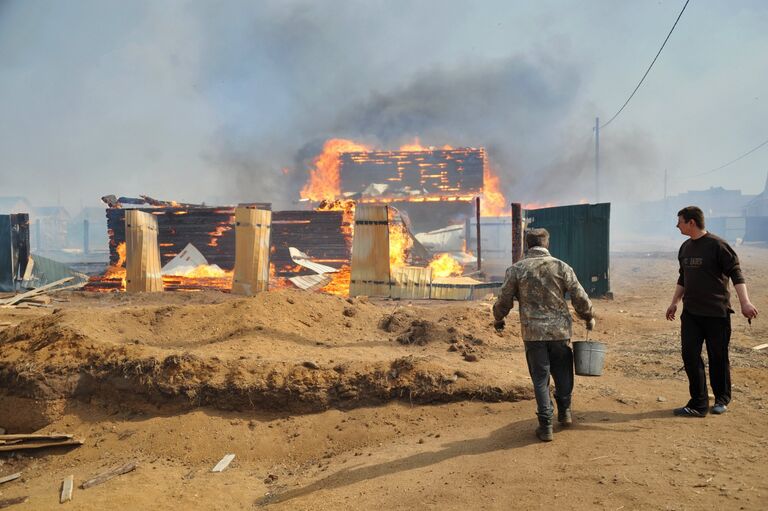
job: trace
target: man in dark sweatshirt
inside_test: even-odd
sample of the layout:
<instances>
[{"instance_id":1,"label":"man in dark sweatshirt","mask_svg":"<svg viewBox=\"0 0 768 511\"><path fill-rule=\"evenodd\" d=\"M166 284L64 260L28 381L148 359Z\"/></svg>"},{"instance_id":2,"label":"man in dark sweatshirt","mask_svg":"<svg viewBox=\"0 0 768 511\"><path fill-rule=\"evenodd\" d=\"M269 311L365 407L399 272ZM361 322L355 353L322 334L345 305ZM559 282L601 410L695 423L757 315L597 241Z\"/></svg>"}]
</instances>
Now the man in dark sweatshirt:
<instances>
[{"instance_id":1,"label":"man in dark sweatshirt","mask_svg":"<svg viewBox=\"0 0 768 511\"><path fill-rule=\"evenodd\" d=\"M678 303L682 297L684 309L681 315L682 358L689 381L690 399L685 407L674 409L675 416L703 417L710 411L704 364L701 357L702 343L706 343L709 365L710 382L716 402L711 410L713 414L724 414L731 399L731 383L728 350L731 332L730 314L734 312L731 308L728 280L733 282L740 304L742 314L750 320L757 317L758 311L749 299L745 281L740 268L738 257L731 247L722 239L706 231L703 212L699 207L689 206L679 211L677 227L682 234L690 237L681 246L678 254L679 266L679 276L675 292L666 313L666 318L671 321L675 319Z\"/></svg>"}]
</instances>

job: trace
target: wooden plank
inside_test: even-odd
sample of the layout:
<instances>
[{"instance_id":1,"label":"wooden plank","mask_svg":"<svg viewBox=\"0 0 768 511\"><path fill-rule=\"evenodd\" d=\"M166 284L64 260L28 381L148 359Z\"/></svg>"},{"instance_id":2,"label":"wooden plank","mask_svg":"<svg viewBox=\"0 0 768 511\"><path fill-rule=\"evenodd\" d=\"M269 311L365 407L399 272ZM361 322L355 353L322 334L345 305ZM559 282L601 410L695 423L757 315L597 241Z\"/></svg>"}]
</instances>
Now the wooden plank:
<instances>
[{"instance_id":1,"label":"wooden plank","mask_svg":"<svg viewBox=\"0 0 768 511\"><path fill-rule=\"evenodd\" d=\"M221 459L211 471L212 472L220 472L224 471L235 458L235 454L227 454Z\"/></svg>"},{"instance_id":2,"label":"wooden plank","mask_svg":"<svg viewBox=\"0 0 768 511\"><path fill-rule=\"evenodd\" d=\"M80 486L81 489L87 489L105 482L113 478L130 472L136 469L139 463L135 461L131 461L121 466L113 468L96 476L95 477L84 482Z\"/></svg>"},{"instance_id":3,"label":"wooden plank","mask_svg":"<svg viewBox=\"0 0 768 511\"><path fill-rule=\"evenodd\" d=\"M32 297L42 293L47 290L55 287L64 283L74 280L74 277L68 277L48 284L23 293L2 301L0 301L0 305L13 305L26 298Z\"/></svg>"},{"instance_id":4,"label":"wooden plank","mask_svg":"<svg viewBox=\"0 0 768 511\"><path fill-rule=\"evenodd\" d=\"M768 348L768 343L764 343L753 347L752 350L758 351L763 349Z\"/></svg>"},{"instance_id":5,"label":"wooden plank","mask_svg":"<svg viewBox=\"0 0 768 511\"><path fill-rule=\"evenodd\" d=\"M127 210L125 216L126 242L126 292L158 292L163 291L163 283L161 273L160 258L158 246L158 229L157 219L153 215L136 210Z\"/></svg>"},{"instance_id":6,"label":"wooden plank","mask_svg":"<svg viewBox=\"0 0 768 511\"><path fill-rule=\"evenodd\" d=\"M232 288L232 294L250 295L267 290L269 281L270 243L271 231L272 211L241 207L235 209L235 264Z\"/></svg>"},{"instance_id":7,"label":"wooden plank","mask_svg":"<svg viewBox=\"0 0 768 511\"><path fill-rule=\"evenodd\" d=\"M65 440L57 442L24 443L9 445L0 445L0 452L8 452L22 450L40 449L45 448L65 446L73 446L82 445L83 441L75 439Z\"/></svg>"},{"instance_id":8,"label":"wooden plank","mask_svg":"<svg viewBox=\"0 0 768 511\"><path fill-rule=\"evenodd\" d=\"M7 476L1 477L0 478L0 484L1 484L12 481L19 478L23 474L20 472L18 472Z\"/></svg>"},{"instance_id":9,"label":"wooden plank","mask_svg":"<svg viewBox=\"0 0 768 511\"><path fill-rule=\"evenodd\" d=\"M375 205L357 204L355 212L355 223L351 265L350 296L366 295L371 296L390 296L389 228L388 221L388 207L384 205Z\"/></svg>"},{"instance_id":10,"label":"wooden plank","mask_svg":"<svg viewBox=\"0 0 768 511\"><path fill-rule=\"evenodd\" d=\"M18 504L24 503L30 498L27 496L17 497L8 499L4 499L0 500L0 509L6 508Z\"/></svg>"},{"instance_id":11,"label":"wooden plank","mask_svg":"<svg viewBox=\"0 0 768 511\"><path fill-rule=\"evenodd\" d=\"M60 503L64 503L72 500L73 486L74 475L68 475L62 482L62 486L60 496Z\"/></svg>"},{"instance_id":12,"label":"wooden plank","mask_svg":"<svg viewBox=\"0 0 768 511\"><path fill-rule=\"evenodd\" d=\"M74 435L70 434L60 434L54 433L52 434L0 434L0 440L38 440L42 439L46 440L65 439L72 439Z\"/></svg>"}]
</instances>

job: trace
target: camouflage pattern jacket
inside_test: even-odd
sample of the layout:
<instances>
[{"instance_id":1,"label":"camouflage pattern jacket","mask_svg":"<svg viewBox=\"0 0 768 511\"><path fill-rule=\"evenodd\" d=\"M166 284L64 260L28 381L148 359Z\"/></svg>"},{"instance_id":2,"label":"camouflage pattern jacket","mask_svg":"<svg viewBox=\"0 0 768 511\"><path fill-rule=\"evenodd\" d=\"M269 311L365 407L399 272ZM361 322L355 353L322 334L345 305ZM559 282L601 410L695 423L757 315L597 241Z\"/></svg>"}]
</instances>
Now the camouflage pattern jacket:
<instances>
[{"instance_id":1,"label":"camouflage pattern jacket","mask_svg":"<svg viewBox=\"0 0 768 511\"><path fill-rule=\"evenodd\" d=\"M496 321L502 320L512 308L516 299L519 304L523 341L568 340L572 335L572 320L565 297L566 293L570 293L571 301L579 317L587 321L593 317L592 305L586 293L580 284L572 268L564 262L551 256L548 250L542 247L535 247L528 250L526 257L507 269L504 284L499 297L492 308Z\"/></svg>"}]
</instances>

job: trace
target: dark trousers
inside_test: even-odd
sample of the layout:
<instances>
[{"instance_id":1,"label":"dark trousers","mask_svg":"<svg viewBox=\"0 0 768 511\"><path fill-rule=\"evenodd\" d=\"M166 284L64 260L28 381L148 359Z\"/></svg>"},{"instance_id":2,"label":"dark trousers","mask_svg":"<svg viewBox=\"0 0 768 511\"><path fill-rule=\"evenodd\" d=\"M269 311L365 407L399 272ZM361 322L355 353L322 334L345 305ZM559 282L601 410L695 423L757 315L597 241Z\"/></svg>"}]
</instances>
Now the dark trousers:
<instances>
[{"instance_id":1,"label":"dark trousers","mask_svg":"<svg viewBox=\"0 0 768 511\"><path fill-rule=\"evenodd\" d=\"M715 399L715 403L726 405L731 401L731 387L730 368L728 350L731 332L730 314L724 318L700 316L683 311L681 315L681 324L682 356L685 368L689 381L689 389L691 398L687 406L707 414L709 403L704 363L701 356L702 345L705 341L708 356L710 381Z\"/></svg>"},{"instance_id":2,"label":"dark trousers","mask_svg":"<svg viewBox=\"0 0 768 511\"><path fill-rule=\"evenodd\" d=\"M561 341L524 341L527 363L533 384L537 405L537 417L544 420L551 420L553 413L553 409L549 387L551 374L555 384L555 398L559 410L570 408L574 382L573 353L568 340Z\"/></svg>"}]
</instances>

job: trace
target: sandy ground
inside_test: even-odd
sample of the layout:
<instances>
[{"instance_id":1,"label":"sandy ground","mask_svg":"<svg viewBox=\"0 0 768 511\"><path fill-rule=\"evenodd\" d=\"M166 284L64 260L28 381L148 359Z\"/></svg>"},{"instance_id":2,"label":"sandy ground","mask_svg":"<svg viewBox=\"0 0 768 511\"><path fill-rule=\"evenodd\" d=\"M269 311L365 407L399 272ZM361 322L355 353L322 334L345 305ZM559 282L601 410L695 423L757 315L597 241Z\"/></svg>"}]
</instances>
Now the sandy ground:
<instances>
[{"instance_id":1,"label":"sandy ground","mask_svg":"<svg viewBox=\"0 0 768 511\"><path fill-rule=\"evenodd\" d=\"M51 309L0 310L0 350L0 426L11 432L68 432L84 439L82 447L0 455L0 477L21 471L23 478L0 485L0 500L28 495L29 500L12 509L57 510L61 479L73 473L76 485L110 467L137 459L137 470L85 491L76 488L70 507L81 510L114 509L538 509L556 505L564 509L765 509L768 498L768 399L768 350L753 352L750 347L766 342L766 318L752 323L734 315L731 355L735 397L727 414L699 419L674 418L671 409L687 401L687 385L679 354L679 323L665 322L663 314L674 286L676 263L673 252L621 254L612 258L613 300L597 300L598 328L592 336L607 343L609 352L603 377L577 377L574 398L575 425L567 430L556 429L554 442L543 444L534 437L535 409L514 312L502 337L491 330L490 303L418 303L365 300L281 291L244 299L216 292L138 296L71 293ZM741 246L739 250L754 304L768 316L768 250ZM237 457L223 474L209 471L228 452ZM582 339L586 331L578 324L574 336Z\"/></svg>"}]
</instances>

